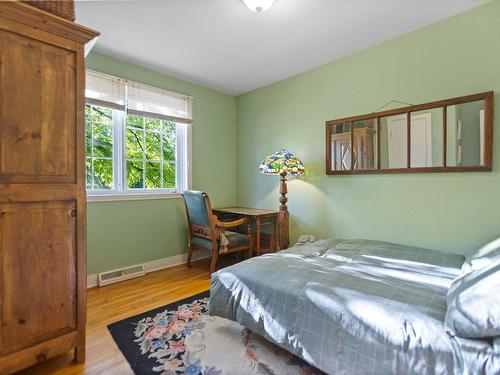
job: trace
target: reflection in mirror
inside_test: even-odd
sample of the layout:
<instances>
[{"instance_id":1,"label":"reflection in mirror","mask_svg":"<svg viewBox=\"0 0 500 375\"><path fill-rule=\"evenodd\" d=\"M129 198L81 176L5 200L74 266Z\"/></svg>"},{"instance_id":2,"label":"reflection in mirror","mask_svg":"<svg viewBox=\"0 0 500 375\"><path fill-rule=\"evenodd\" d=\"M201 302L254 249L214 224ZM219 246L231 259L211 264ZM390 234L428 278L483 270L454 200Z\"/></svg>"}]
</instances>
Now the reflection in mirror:
<instances>
[{"instance_id":1,"label":"reflection in mirror","mask_svg":"<svg viewBox=\"0 0 500 375\"><path fill-rule=\"evenodd\" d=\"M351 123L345 123L341 124L330 126L331 154L331 169L340 171L341 170L351 170L351 133L350 131L351 127Z\"/></svg>"},{"instance_id":2,"label":"reflection in mirror","mask_svg":"<svg viewBox=\"0 0 500 375\"><path fill-rule=\"evenodd\" d=\"M410 163L412 168L419 167L443 167L443 108L435 108L433 109L425 110L411 113Z\"/></svg>"},{"instance_id":3,"label":"reflection in mirror","mask_svg":"<svg viewBox=\"0 0 500 375\"><path fill-rule=\"evenodd\" d=\"M446 166L485 166L484 156L485 132L484 113L485 105L484 100L453 105L447 107L447 122L446 126L447 130L447 157Z\"/></svg>"},{"instance_id":4,"label":"reflection in mirror","mask_svg":"<svg viewBox=\"0 0 500 375\"><path fill-rule=\"evenodd\" d=\"M354 159L353 168L367 170L377 168L377 119L370 119L366 120L353 121L353 145Z\"/></svg>"},{"instance_id":5,"label":"reflection in mirror","mask_svg":"<svg viewBox=\"0 0 500 375\"><path fill-rule=\"evenodd\" d=\"M380 118L380 165L382 169L407 168L407 115L405 114L398 115Z\"/></svg>"}]
</instances>

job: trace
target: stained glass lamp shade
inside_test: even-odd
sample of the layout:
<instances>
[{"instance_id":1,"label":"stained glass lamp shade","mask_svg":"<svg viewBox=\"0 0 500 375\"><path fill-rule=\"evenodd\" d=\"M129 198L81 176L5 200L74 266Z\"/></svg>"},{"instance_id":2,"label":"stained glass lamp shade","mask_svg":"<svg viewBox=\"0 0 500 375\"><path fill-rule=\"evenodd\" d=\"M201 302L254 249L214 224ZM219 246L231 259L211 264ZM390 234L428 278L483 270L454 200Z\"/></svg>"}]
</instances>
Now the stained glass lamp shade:
<instances>
[{"instance_id":1,"label":"stained glass lamp shade","mask_svg":"<svg viewBox=\"0 0 500 375\"><path fill-rule=\"evenodd\" d=\"M259 169L260 173L266 174L279 175L293 175L304 174L305 170L303 163L292 153L283 149L282 149L266 157L264 161L261 162Z\"/></svg>"}]
</instances>

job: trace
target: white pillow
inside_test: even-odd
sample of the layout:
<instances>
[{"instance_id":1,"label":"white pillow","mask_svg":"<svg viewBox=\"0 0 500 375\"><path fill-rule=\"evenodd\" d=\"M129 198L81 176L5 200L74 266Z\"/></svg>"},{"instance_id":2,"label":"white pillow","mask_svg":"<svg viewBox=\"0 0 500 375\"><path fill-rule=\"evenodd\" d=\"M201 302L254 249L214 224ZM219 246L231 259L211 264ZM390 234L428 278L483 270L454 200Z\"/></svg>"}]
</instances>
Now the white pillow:
<instances>
[{"instance_id":1,"label":"white pillow","mask_svg":"<svg viewBox=\"0 0 500 375\"><path fill-rule=\"evenodd\" d=\"M500 261L500 236L482 246L477 252L470 256L466 259L462 266L462 271L466 273L481 269L493 263Z\"/></svg>"},{"instance_id":2,"label":"white pillow","mask_svg":"<svg viewBox=\"0 0 500 375\"><path fill-rule=\"evenodd\" d=\"M445 319L445 327L447 331L454 336L470 338L476 338L495 337L500 336L500 261L498 261L478 270L467 273L454 280L448 291L447 298L447 309Z\"/></svg>"}]
</instances>

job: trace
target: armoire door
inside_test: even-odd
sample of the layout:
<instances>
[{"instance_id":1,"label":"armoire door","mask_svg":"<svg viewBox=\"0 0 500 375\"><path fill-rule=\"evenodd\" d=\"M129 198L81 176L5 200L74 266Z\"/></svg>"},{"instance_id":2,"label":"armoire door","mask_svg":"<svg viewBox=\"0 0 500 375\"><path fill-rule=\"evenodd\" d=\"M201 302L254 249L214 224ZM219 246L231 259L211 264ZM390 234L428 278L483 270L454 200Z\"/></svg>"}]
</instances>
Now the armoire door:
<instances>
[{"instance_id":1,"label":"armoire door","mask_svg":"<svg viewBox=\"0 0 500 375\"><path fill-rule=\"evenodd\" d=\"M76 83L75 66L75 52L19 35L0 30L0 58L2 68L0 72L0 182L32 183L41 182L75 183L75 139L76 120L75 87Z\"/></svg>"},{"instance_id":2,"label":"armoire door","mask_svg":"<svg viewBox=\"0 0 500 375\"><path fill-rule=\"evenodd\" d=\"M0 203L0 287L2 298L0 314L1 331L0 338L0 354L6 354L29 346L76 329L76 232L75 205L73 201L54 201L35 203Z\"/></svg>"}]
</instances>

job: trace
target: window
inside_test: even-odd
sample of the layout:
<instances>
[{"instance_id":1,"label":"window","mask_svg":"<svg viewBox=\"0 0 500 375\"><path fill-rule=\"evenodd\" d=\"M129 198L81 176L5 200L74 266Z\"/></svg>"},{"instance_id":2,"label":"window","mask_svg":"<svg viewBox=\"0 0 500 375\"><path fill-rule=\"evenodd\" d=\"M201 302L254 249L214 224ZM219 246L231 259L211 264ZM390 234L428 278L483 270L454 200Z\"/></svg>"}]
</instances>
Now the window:
<instances>
[{"instance_id":1,"label":"window","mask_svg":"<svg viewBox=\"0 0 500 375\"><path fill-rule=\"evenodd\" d=\"M189 167L188 156L188 139L191 123L191 98L140 84L126 81L107 75L87 70L87 88L86 92L87 102L85 110L86 132L86 180L89 196L116 196L147 195L180 192L188 188Z\"/></svg>"},{"instance_id":2,"label":"window","mask_svg":"<svg viewBox=\"0 0 500 375\"><path fill-rule=\"evenodd\" d=\"M177 139L176 125L174 122L132 115L128 115L126 123L126 158L127 188L132 189L141 189L145 188L152 189L176 189L176 147Z\"/></svg>"}]
</instances>

